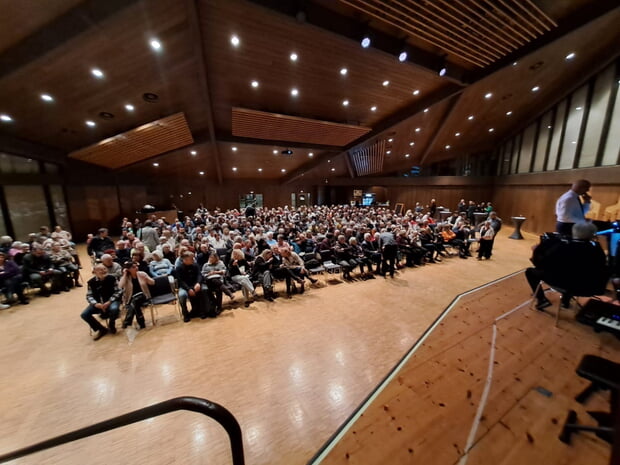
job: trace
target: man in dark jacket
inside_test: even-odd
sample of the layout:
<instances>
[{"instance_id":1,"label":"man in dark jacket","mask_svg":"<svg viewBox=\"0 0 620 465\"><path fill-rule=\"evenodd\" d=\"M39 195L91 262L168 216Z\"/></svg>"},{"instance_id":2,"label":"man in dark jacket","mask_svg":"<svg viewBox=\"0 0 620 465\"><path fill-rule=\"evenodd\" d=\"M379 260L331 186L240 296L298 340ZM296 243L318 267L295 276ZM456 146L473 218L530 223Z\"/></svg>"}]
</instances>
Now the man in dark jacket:
<instances>
[{"instance_id":1,"label":"man in dark jacket","mask_svg":"<svg viewBox=\"0 0 620 465\"><path fill-rule=\"evenodd\" d=\"M47 282L51 282L51 293L59 294L62 287L62 275L61 271L54 268L50 257L41 246L37 244L33 244L31 252L23 257L22 271L24 276L28 279L32 286L40 288L40 294L49 298L50 292L45 285Z\"/></svg>"},{"instance_id":2,"label":"man in dark jacket","mask_svg":"<svg viewBox=\"0 0 620 465\"><path fill-rule=\"evenodd\" d=\"M95 276L88 281L88 287L86 299L90 305L81 313L81 318L90 326L95 333L94 340L98 340L109 332L115 335L116 331L115 322L119 315L120 299L122 291L118 286L117 279L113 276L108 274L106 266L102 264L97 264L93 271ZM94 318L93 314L101 314L103 319L108 318L108 330L101 323Z\"/></svg>"},{"instance_id":3,"label":"man in dark jacket","mask_svg":"<svg viewBox=\"0 0 620 465\"><path fill-rule=\"evenodd\" d=\"M108 236L108 231L105 227L98 230L98 236L94 237L89 243L87 249L88 254L92 256L94 254L96 258L100 258L104 254L107 249L114 249L115 247L114 243Z\"/></svg>"},{"instance_id":4,"label":"man in dark jacket","mask_svg":"<svg viewBox=\"0 0 620 465\"><path fill-rule=\"evenodd\" d=\"M178 293L179 301L185 322L189 322L192 316L199 316L202 318L207 318L207 302L202 287L203 278L199 266L195 263L193 252L187 251L182 254L182 263L175 269L175 275L178 281L179 290ZM191 315L188 310L187 303L188 298L190 301L192 309Z\"/></svg>"}]
</instances>

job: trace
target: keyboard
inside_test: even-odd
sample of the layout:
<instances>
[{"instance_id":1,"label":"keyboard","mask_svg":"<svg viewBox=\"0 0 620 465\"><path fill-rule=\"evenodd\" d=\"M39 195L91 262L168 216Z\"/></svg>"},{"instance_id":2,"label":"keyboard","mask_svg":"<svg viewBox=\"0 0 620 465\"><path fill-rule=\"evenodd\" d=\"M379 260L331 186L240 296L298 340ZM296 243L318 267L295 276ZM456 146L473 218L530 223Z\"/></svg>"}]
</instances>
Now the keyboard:
<instances>
[{"instance_id":1,"label":"keyboard","mask_svg":"<svg viewBox=\"0 0 620 465\"><path fill-rule=\"evenodd\" d=\"M614 333L620 339L620 306L594 299L590 299L577 315L577 321L592 326L597 331L606 331Z\"/></svg>"},{"instance_id":2,"label":"keyboard","mask_svg":"<svg viewBox=\"0 0 620 465\"><path fill-rule=\"evenodd\" d=\"M616 319L605 317L599 317L596 321L596 325L601 325L614 330L619 331L620 331L620 321Z\"/></svg>"}]
</instances>

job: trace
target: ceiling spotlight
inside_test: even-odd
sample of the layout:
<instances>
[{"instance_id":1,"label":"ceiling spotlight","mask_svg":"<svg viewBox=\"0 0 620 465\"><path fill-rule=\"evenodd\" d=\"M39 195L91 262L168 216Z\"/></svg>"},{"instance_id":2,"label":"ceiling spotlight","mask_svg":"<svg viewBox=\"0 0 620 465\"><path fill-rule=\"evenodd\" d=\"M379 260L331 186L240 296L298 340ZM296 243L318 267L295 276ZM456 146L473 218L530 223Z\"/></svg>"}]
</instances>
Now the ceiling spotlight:
<instances>
[{"instance_id":1,"label":"ceiling spotlight","mask_svg":"<svg viewBox=\"0 0 620 465\"><path fill-rule=\"evenodd\" d=\"M230 39L231 44L235 47L238 47L240 44L240 40L237 35L232 35Z\"/></svg>"},{"instance_id":2,"label":"ceiling spotlight","mask_svg":"<svg viewBox=\"0 0 620 465\"><path fill-rule=\"evenodd\" d=\"M550 129L553 127L550 125L548 125L547 128Z\"/></svg>"},{"instance_id":3,"label":"ceiling spotlight","mask_svg":"<svg viewBox=\"0 0 620 465\"><path fill-rule=\"evenodd\" d=\"M313 155L313 152L309 152L308 155L309 157L313 157L314 153Z\"/></svg>"},{"instance_id":4,"label":"ceiling spotlight","mask_svg":"<svg viewBox=\"0 0 620 465\"><path fill-rule=\"evenodd\" d=\"M294 52L290 54L290 60L294 62L295 61L297 61L298 57L298 55Z\"/></svg>"},{"instance_id":5,"label":"ceiling spotlight","mask_svg":"<svg viewBox=\"0 0 620 465\"><path fill-rule=\"evenodd\" d=\"M0 120L4 122L12 122L13 120L13 118L7 114L0 114Z\"/></svg>"},{"instance_id":6,"label":"ceiling spotlight","mask_svg":"<svg viewBox=\"0 0 620 465\"><path fill-rule=\"evenodd\" d=\"M420 90L417 89L412 92L414 96L415 96L419 95L420 91Z\"/></svg>"},{"instance_id":7,"label":"ceiling spotlight","mask_svg":"<svg viewBox=\"0 0 620 465\"><path fill-rule=\"evenodd\" d=\"M100 79L104 77L104 74L100 69L96 68L92 68L94 69L91 69L91 74L95 77Z\"/></svg>"},{"instance_id":8,"label":"ceiling spotlight","mask_svg":"<svg viewBox=\"0 0 620 465\"><path fill-rule=\"evenodd\" d=\"M389 80L384 80L386 81L383 81L382 85L385 87L387 87L389 84L390 83Z\"/></svg>"},{"instance_id":9,"label":"ceiling spotlight","mask_svg":"<svg viewBox=\"0 0 620 465\"><path fill-rule=\"evenodd\" d=\"M281 171L283 173L287 172L286 171L286 169L282 168Z\"/></svg>"},{"instance_id":10,"label":"ceiling spotlight","mask_svg":"<svg viewBox=\"0 0 620 465\"><path fill-rule=\"evenodd\" d=\"M162 46L160 42L156 39L152 39L149 43L150 45L153 50L157 51L161 50Z\"/></svg>"},{"instance_id":11,"label":"ceiling spotlight","mask_svg":"<svg viewBox=\"0 0 620 465\"><path fill-rule=\"evenodd\" d=\"M489 99L491 98L493 94L490 92L488 92L485 96L484 95L485 99Z\"/></svg>"},{"instance_id":12,"label":"ceiling spotlight","mask_svg":"<svg viewBox=\"0 0 620 465\"><path fill-rule=\"evenodd\" d=\"M574 58L576 53L572 52L567 55L566 55L565 59L568 60L570 60Z\"/></svg>"},{"instance_id":13,"label":"ceiling spotlight","mask_svg":"<svg viewBox=\"0 0 620 465\"><path fill-rule=\"evenodd\" d=\"M196 156L197 155L197 151L193 150L191 150L190 153L192 156Z\"/></svg>"},{"instance_id":14,"label":"ceiling spotlight","mask_svg":"<svg viewBox=\"0 0 620 465\"><path fill-rule=\"evenodd\" d=\"M518 62L516 61L512 63L512 66L516 66Z\"/></svg>"},{"instance_id":15,"label":"ceiling spotlight","mask_svg":"<svg viewBox=\"0 0 620 465\"><path fill-rule=\"evenodd\" d=\"M468 117L468 121L469 119L470 121L474 119L474 116L473 115L469 115Z\"/></svg>"},{"instance_id":16,"label":"ceiling spotlight","mask_svg":"<svg viewBox=\"0 0 620 465\"><path fill-rule=\"evenodd\" d=\"M408 55L406 51L403 51L399 54L398 59L401 62L405 62L407 59Z\"/></svg>"},{"instance_id":17,"label":"ceiling spotlight","mask_svg":"<svg viewBox=\"0 0 620 465\"><path fill-rule=\"evenodd\" d=\"M273 154L277 154L278 152L277 148L276 150L275 148L272 152Z\"/></svg>"},{"instance_id":18,"label":"ceiling spotlight","mask_svg":"<svg viewBox=\"0 0 620 465\"><path fill-rule=\"evenodd\" d=\"M409 158L410 156L410 155L408 152L406 155L405 153L405 158Z\"/></svg>"},{"instance_id":19,"label":"ceiling spotlight","mask_svg":"<svg viewBox=\"0 0 620 465\"><path fill-rule=\"evenodd\" d=\"M393 138L389 138L388 141L389 142L391 142L389 143L393 142Z\"/></svg>"},{"instance_id":20,"label":"ceiling spotlight","mask_svg":"<svg viewBox=\"0 0 620 465\"><path fill-rule=\"evenodd\" d=\"M488 132L493 132L494 130L494 128L489 128Z\"/></svg>"},{"instance_id":21,"label":"ceiling spotlight","mask_svg":"<svg viewBox=\"0 0 620 465\"><path fill-rule=\"evenodd\" d=\"M448 150L452 147L450 145L446 145L445 148L447 150Z\"/></svg>"},{"instance_id":22,"label":"ceiling spotlight","mask_svg":"<svg viewBox=\"0 0 620 465\"><path fill-rule=\"evenodd\" d=\"M294 97L298 96L298 89L294 88L292 89L291 90L291 95Z\"/></svg>"},{"instance_id":23,"label":"ceiling spotlight","mask_svg":"<svg viewBox=\"0 0 620 465\"><path fill-rule=\"evenodd\" d=\"M576 144L576 141L573 141L570 143L575 144Z\"/></svg>"},{"instance_id":24,"label":"ceiling spotlight","mask_svg":"<svg viewBox=\"0 0 620 465\"><path fill-rule=\"evenodd\" d=\"M53 97L48 94L41 94L40 96L42 100L43 100L47 102L52 102L54 100Z\"/></svg>"},{"instance_id":25,"label":"ceiling spotlight","mask_svg":"<svg viewBox=\"0 0 620 465\"><path fill-rule=\"evenodd\" d=\"M440 77L442 77L446 75L447 69L445 65L442 65L438 73Z\"/></svg>"},{"instance_id":26,"label":"ceiling spotlight","mask_svg":"<svg viewBox=\"0 0 620 465\"><path fill-rule=\"evenodd\" d=\"M251 81L251 85L254 89L255 88L259 87L259 82L255 80Z\"/></svg>"},{"instance_id":27,"label":"ceiling spotlight","mask_svg":"<svg viewBox=\"0 0 620 465\"><path fill-rule=\"evenodd\" d=\"M368 36L364 36L362 40L361 41L361 46L364 48L368 48L371 44L371 40Z\"/></svg>"},{"instance_id":28,"label":"ceiling spotlight","mask_svg":"<svg viewBox=\"0 0 620 465\"><path fill-rule=\"evenodd\" d=\"M456 132L455 135L456 137L460 137L461 133L460 132Z\"/></svg>"},{"instance_id":29,"label":"ceiling spotlight","mask_svg":"<svg viewBox=\"0 0 620 465\"><path fill-rule=\"evenodd\" d=\"M415 132L420 132L421 130L421 128L419 127L415 129Z\"/></svg>"},{"instance_id":30,"label":"ceiling spotlight","mask_svg":"<svg viewBox=\"0 0 620 465\"><path fill-rule=\"evenodd\" d=\"M155 162L151 164L154 166L152 167L159 167L159 163Z\"/></svg>"},{"instance_id":31,"label":"ceiling spotlight","mask_svg":"<svg viewBox=\"0 0 620 465\"><path fill-rule=\"evenodd\" d=\"M264 170L262 168L258 168L257 170L258 172L262 172Z\"/></svg>"},{"instance_id":32,"label":"ceiling spotlight","mask_svg":"<svg viewBox=\"0 0 620 465\"><path fill-rule=\"evenodd\" d=\"M387 150L386 153L387 155L391 154L391 150Z\"/></svg>"},{"instance_id":33,"label":"ceiling spotlight","mask_svg":"<svg viewBox=\"0 0 620 465\"><path fill-rule=\"evenodd\" d=\"M95 127L96 125L96 123L95 122L91 120L88 120L84 123L88 126L91 127Z\"/></svg>"},{"instance_id":34,"label":"ceiling spotlight","mask_svg":"<svg viewBox=\"0 0 620 465\"><path fill-rule=\"evenodd\" d=\"M237 171L237 167L232 167L232 171L235 172Z\"/></svg>"},{"instance_id":35,"label":"ceiling spotlight","mask_svg":"<svg viewBox=\"0 0 620 465\"><path fill-rule=\"evenodd\" d=\"M535 86L530 90L533 92L537 92L540 88L539 86Z\"/></svg>"},{"instance_id":36,"label":"ceiling spotlight","mask_svg":"<svg viewBox=\"0 0 620 465\"><path fill-rule=\"evenodd\" d=\"M508 116L512 115L512 111L507 111L506 114L506 116Z\"/></svg>"},{"instance_id":37,"label":"ceiling spotlight","mask_svg":"<svg viewBox=\"0 0 620 465\"><path fill-rule=\"evenodd\" d=\"M205 173L204 171L200 171L199 174L199 175L203 176Z\"/></svg>"},{"instance_id":38,"label":"ceiling spotlight","mask_svg":"<svg viewBox=\"0 0 620 465\"><path fill-rule=\"evenodd\" d=\"M331 159L328 159L327 162L330 163L331 163Z\"/></svg>"},{"instance_id":39,"label":"ceiling spotlight","mask_svg":"<svg viewBox=\"0 0 620 465\"><path fill-rule=\"evenodd\" d=\"M134 105L130 104L126 104L125 107L126 110L132 112L130 111L134 111L135 108Z\"/></svg>"},{"instance_id":40,"label":"ceiling spotlight","mask_svg":"<svg viewBox=\"0 0 620 465\"><path fill-rule=\"evenodd\" d=\"M414 146L415 144L415 142L411 141L409 144L409 146Z\"/></svg>"},{"instance_id":41,"label":"ceiling spotlight","mask_svg":"<svg viewBox=\"0 0 620 465\"><path fill-rule=\"evenodd\" d=\"M334 172L335 170L335 168L331 168L331 171Z\"/></svg>"},{"instance_id":42,"label":"ceiling spotlight","mask_svg":"<svg viewBox=\"0 0 620 465\"><path fill-rule=\"evenodd\" d=\"M373 106L369 109L374 112L377 110L377 107L375 106Z\"/></svg>"},{"instance_id":43,"label":"ceiling spotlight","mask_svg":"<svg viewBox=\"0 0 620 465\"><path fill-rule=\"evenodd\" d=\"M579 106L575 108L577 111L581 111L583 109L581 108L583 107Z\"/></svg>"},{"instance_id":44,"label":"ceiling spotlight","mask_svg":"<svg viewBox=\"0 0 620 465\"><path fill-rule=\"evenodd\" d=\"M427 108L426 108L422 111L425 113L426 113L430 110Z\"/></svg>"},{"instance_id":45,"label":"ceiling spotlight","mask_svg":"<svg viewBox=\"0 0 620 465\"><path fill-rule=\"evenodd\" d=\"M236 152L237 151L237 147L235 146L233 146L232 149L233 152Z\"/></svg>"},{"instance_id":46,"label":"ceiling spotlight","mask_svg":"<svg viewBox=\"0 0 620 465\"><path fill-rule=\"evenodd\" d=\"M349 105L349 101L348 100L344 100L342 103L343 106L347 106Z\"/></svg>"},{"instance_id":47,"label":"ceiling spotlight","mask_svg":"<svg viewBox=\"0 0 620 465\"><path fill-rule=\"evenodd\" d=\"M343 76L347 75L348 71L347 68L341 68L340 70L340 74Z\"/></svg>"}]
</instances>

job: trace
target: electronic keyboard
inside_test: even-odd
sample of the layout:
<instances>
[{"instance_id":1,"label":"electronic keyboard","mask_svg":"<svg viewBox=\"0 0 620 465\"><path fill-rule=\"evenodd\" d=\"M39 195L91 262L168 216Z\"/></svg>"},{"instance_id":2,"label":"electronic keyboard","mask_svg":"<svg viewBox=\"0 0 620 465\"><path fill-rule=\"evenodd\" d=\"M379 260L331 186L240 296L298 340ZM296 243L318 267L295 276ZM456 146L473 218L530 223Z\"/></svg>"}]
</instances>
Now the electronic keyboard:
<instances>
[{"instance_id":1,"label":"electronic keyboard","mask_svg":"<svg viewBox=\"0 0 620 465\"><path fill-rule=\"evenodd\" d=\"M606 331L611 332L620 338L620 306L594 299L590 299L586 304L579 312L576 317L579 322L592 326L597 331Z\"/></svg>"}]
</instances>

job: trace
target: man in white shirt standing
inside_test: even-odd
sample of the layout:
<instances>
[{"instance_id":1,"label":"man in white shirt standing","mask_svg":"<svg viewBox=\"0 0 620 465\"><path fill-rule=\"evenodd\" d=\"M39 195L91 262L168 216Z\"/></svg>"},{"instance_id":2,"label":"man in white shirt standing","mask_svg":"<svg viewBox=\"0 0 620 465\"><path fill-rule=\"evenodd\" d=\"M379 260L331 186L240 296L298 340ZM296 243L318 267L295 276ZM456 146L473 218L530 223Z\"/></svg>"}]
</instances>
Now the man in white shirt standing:
<instances>
[{"instance_id":1,"label":"man in white shirt standing","mask_svg":"<svg viewBox=\"0 0 620 465\"><path fill-rule=\"evenodd\" d=\"M591 196L587 193L592 185L588 180L582 179L573 183L570 189L559 198L556 203L556 215L557 219L556 226L556 232L564 236L570 237L572 233L572 226L577 223L582 223L586 222L585 215L589 211L591 204Z\"/></svg>"}]
</instances>

